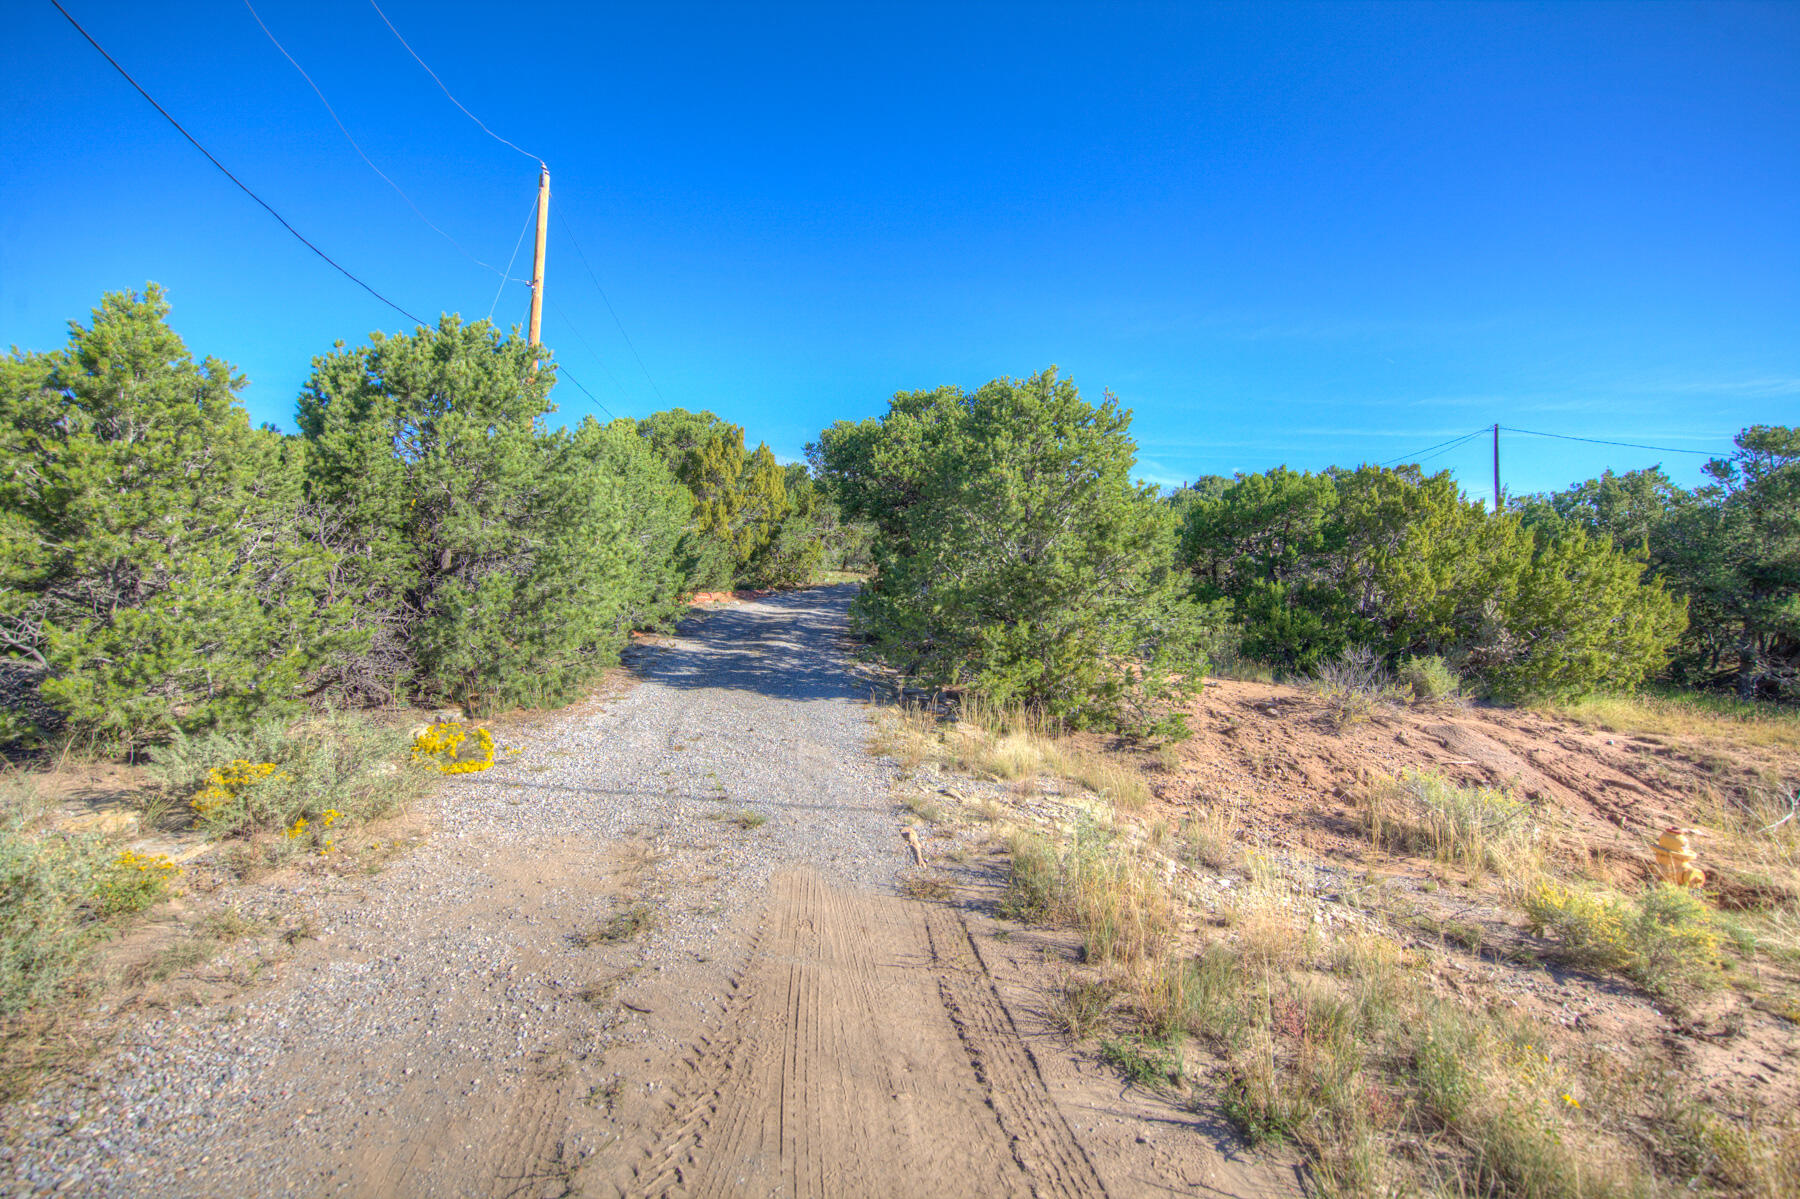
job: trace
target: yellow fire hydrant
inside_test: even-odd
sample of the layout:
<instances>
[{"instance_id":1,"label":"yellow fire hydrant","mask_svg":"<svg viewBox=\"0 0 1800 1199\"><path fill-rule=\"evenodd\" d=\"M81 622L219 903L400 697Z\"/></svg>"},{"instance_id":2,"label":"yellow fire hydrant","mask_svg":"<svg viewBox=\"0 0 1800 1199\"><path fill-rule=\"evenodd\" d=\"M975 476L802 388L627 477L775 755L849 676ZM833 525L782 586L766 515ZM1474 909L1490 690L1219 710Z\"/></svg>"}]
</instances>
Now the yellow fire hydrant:
<instances>
[{"instance_id":1,"label":"yellow fire hydrant","mask_svg":"<svg viewBox=\"0 0 1800 1199\"><path fill-rule=\"evenodd\" d=\"M1686 887L1697 887L1704 884L1706 875L1693 864L1698 856L1689 846L1689 838L1698 834L1696 829L1668 828L1661 834L1656 849L1657 873L1667 881Z\"/></svg>"}]
</instances>

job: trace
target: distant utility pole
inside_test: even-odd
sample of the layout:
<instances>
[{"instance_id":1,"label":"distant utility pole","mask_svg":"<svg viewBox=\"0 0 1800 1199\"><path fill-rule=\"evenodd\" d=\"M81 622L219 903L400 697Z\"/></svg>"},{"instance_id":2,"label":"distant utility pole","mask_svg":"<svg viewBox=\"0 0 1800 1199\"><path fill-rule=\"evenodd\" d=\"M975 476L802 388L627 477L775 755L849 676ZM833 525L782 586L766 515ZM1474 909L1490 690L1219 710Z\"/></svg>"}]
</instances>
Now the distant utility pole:
<instances>
[{"instance_id":1,"label":"distant utility pole","mask_svg":"<svg viewBox=\"0 0 1800 1199\"><path fill-rule=\"evenodd\" d=\"M541 164L537 206L534 260L531 284L531 299L528 332L529 345L536 347L540 344L541 315L542 309L549 198L549 176L547 165Z\"/></svg>"},{"instance_id":2,"label":"distant utility pole","mask_svg":"<svg viewBox=\"0 0 1800 1199\"><path fill-rule=\"evenodd\" d=\"M1496 515L1501 511L1502 496L1500 474L1500 427L1496 422L1493 426L1493 479L1494 511ZM539 258L541 272L542 243L540 231ZM535 342L535 299L534 301L533 337Z\"/></svg>"}]
</instances>

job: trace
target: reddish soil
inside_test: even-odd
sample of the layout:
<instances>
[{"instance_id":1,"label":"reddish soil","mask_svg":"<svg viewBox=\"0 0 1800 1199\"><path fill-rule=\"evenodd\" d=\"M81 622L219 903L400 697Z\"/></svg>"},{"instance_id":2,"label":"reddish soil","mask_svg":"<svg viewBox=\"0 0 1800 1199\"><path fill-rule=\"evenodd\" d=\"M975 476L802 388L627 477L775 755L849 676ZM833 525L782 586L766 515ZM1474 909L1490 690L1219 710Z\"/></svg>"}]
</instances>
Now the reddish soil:
<instances>
[{"instance_id":1,"label":"reddish soil","mask_svg":"<svg viewBox=\"0 0 1800 1199\"><path fill-rule=\"evenodd\" d=\"M1180 768L1153 779L1157 798L1179 810L1225 800L1237 809L1247 835L1273 844L1364 863L1371 850L1355 807L1363 783L1409 770L1435 773L1459 783L1504 786L1537 804L1539 818L1567 853L1584 848L1594 872L1619 880L1650 876L1653 843L1665 827L1680 825L1703 829L1720 804L1800 775L1800 764L1776 752L1738 746L1699 746L1670 737L1612 733L1518 709L1469 705L1410 707L1378 704L1368 720L1338 729L1324 700L1306 689L1283 685L1215 679L1188 713L1195 736L1179 745ZM1740 883L1729 863L1708 859L1705 835L1698 842L1715 893L1730 907Z\"/></svg>"},{"instance_id":2,"label":"reddish soil","mask_svg":"<svg viewBox=\"0 0 1800 1199\"><path fill-rule=\"evenodd\" d=\"M1707 740L1609 732L1523 710L1462 704L1428 707L1378 706L1367 720L1339 729L1325 700L1311 691L1289 686L1218 679L1188 711L1195 736L1176 747L1178 761L1116 743L1108 748L1135 756L1156 798L1144 817L1179 825L1197 811L1226 806L1236 818L1237 837L1292 865L1319 871L1345 892L1381 890L1386 919L1428 954L1437 987L1489 1008L1504 1007L1536 1021L1576 1052L1604 1055L1619 1072L1673 1070L1700 1082L1719 1111L1792 1112L1800 1100L1800 970L1793 961L1762 953L1728 971L1725 985L1678 1012L1659 1004L1622 979L1586 974L1557 962L1554 946L1529 934L1516 907L1493 878L1474 881L1442 863L1380 851L1365 830L1359 804L1370 782L1408 770L1432 772L1460 783L1502 786L1532 800L1547 839L1552 868L1630 890L1652 877L1653 843L1668 826L1696 827L1708 899L1723 911L1796 901L1792 872L1774 879L1755 873L1738 840L1706 826L1723 808L1758 791L1788 793L1800 778L1800 763L1783 751Z\"/></svg>"}]
</instances>

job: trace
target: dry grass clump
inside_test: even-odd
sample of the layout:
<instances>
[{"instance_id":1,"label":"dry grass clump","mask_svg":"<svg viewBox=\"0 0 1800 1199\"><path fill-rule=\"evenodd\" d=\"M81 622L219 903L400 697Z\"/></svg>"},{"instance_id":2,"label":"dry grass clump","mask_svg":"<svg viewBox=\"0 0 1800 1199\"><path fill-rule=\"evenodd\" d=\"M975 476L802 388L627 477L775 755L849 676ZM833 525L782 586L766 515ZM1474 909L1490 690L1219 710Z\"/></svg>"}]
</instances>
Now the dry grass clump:
<instances>
[{"instance_id":1,"label":"dry grass clump","mask_svg":"<svg viewBox=\"0 0 1800 1199\"><path fill-rule=\"evenodd\" d=\"M1800 1194L1800 1124L1791 1112L1784 1115L1755 1110L1733 1119L1721 1114L1714 1105L1690 1094L1660 1088L1655 1077L1641 1076L1623 1081L1639 1093L1655 1096L1660 1102L1645 1126L1657 1158L1667 1173L1692 1181L1688 1188L1776 1199Z\"/></svg>"},{"instance_id":2,"label":"dry grass clump","mask_svg":"<svg viewBox=\"0 0 1800 1199\"><path fill-rule=\"evenodd\" d=\"M1362 812L1365 825L1375 843L1392 851L1429 855L1438 862L1464 870L1473 878L1490 871L1507 880L1531 877L1541 869L1540 833L1528 805L1505 790L1482 786L1462 786L1431 774L1407 771L1396 778L1379 781L1370 789Z\"/></svg>"},{"instance_id":3,"label":"dry grass clump","mask_svg":"<svg viewBox=\"0 0 1800 1199\"><path fill-rule=\"evenodd\" d=\"M1045 758L1048 772L1067 778L1083 786L1120 809L1130 812L1142 811L1150 802L1151 792L1138 770L1109 760L1105 755L1057 747Z\"/></svg>"},{"instance_id":4,"label":"dry grass clump","mask_svg":"<svg viewBox=\"0 0 1800 1199\"><path fill-rule=\"evenodd\" d=\"M1800 712L1795 707L1710 693L1682 691L1665 694L1652 693L1600 695L1541 704L1540 711L1610 731L1628 734L1648 734L1692 740L1703 739L1742 747L1800 751Z\"/></svg>"},{"instance_id":5,"label":"dry grass clump","mask_svg":"<svg viewBox=\"0 0 1800 1199\"><path fill-rule=\"evenodd\" d=\"M1094 824L1081 826L1065 850L1038 834L1016 833L1011 841L1011 868L999 910L1009 918L1030 921L1054 920L1071 924L1083 934L1086 960L1102 964L1133 963L1155 958L1168 944L1173 925L1173 902L1144 853Z\"/></svg>"},{"instance_id":6,"label":"dry grass clump","mask_svg":"<svg viewBox=\"0 0 1800 1199\"><path fill-rule=\"evenodd\" d=\"M885 709L871 744L872 751L895 758L905 769L914 769L930 760L982 779L1024 784L1045 775L1072 780L1123 811L1138 812L1148 804L1152 793L1138 770L1108 756L1071 745L1055 725L1022 710L997 708L967 696L953 720L941 720L926 708L908 705Z\"/></svg>"},{"instance_id":7,"label":"dry grass clump","mask_svg":"<svg viewBox=\"0 0 1800 1199\"><path fill-rule=\"evenodd\" d=\"M1199 1104L1210 1096L1248 1138L1294 1146L1307 1158L1311 1191L1332 1196L1420 1194L1574 1199L1671 1194L1680 1188L1757 1197L1792 1196L1800 1171L1800 1124L1791 1113L1721 1113L1658 1057L1624 1064L1559 1032L1442 990L1423 946L1404 947L1383 932L1318 925L1278 859L1252 850L1242 856L1247 878L1231 892L1223 931L1196 947L1173 934L1177 919L1154 854L1101 826L1085 826L1065 845L1031 832L1016 832L1004 914L1066 923L1083 933L1091 969L1048 997L1050 1020L1074 1038L1099 1042L1098 1053L1130 1083ZM1729 932L1699 897L1677 888L1657 888L1629 899L1557 888L1540 874L1518 876L1530 914L1564 957L1622 973L1660 996L1712 985ZM1515 830L1515 804L1502 793L1417 779L1394 796L1407 807L1381 826L1431 853L1487 871L1531 856L1536 840Z\"/></svg>"},{"instance_id":8,"label":"dry grass clump","mask_svg":"<svg viewBox=\"0 0 1800 1199\"><path fill-rule=\"evenodd\" d=\"M1181 827L1182 858L1220 873L1237 864L1240 856L1239 839L1239 819L1235 810L1220 802L1215 802L1189 818Z\"/></svg>"},{"instance_id":9,"label":"dry grass clump","mask_svg":"<svg viewBox=\"0 0 1800 1199\"><path fill-rule=\"evenodd\" d=\"M1208 944L1195 953L1170 952L1124 969L1112 1010L1127 1028L1105 1042L1106 1056L1128 1079L1149 1087L1213 1087L1224 1112L1251 1141L1291 1144L1306 1154L1317 1194L1344 1196L1418 1193L1539 1196L1552 1199L1647 1193L1650 1183L1632 1152L1590 1124L1579 1071L1526 1028L1433 994L1419 957L1379 935L1347 932L1325 946L1298 935L1290 914L1286 951L1245 937ZM1180 1048L1190 1038L1208 1045L1217 1064L1209 1077L1196 1076ZM1101 1014L1082 1026L1092 1036Z\"/></svg>"},{"instance_id":10,"label":"dry grass clump","mask_svg":"<svg viewBox=\"0 0 1800 1199\"><path fill-rule=\"evenodd\" d=\"M582 948L590 948L597 945L617 945L633 940L657 926L656 911L647 903L634 903L614 914L598 928L573 935L572 942Z\"/></svg>"},{"instance_id":11,"label":"dry grass clump","mask_svg":"<svg viewBox=\"0 0 1800 1199\"><path fill-rule=\"evenodd\" d=\"M903 878L899 884L901 892L910 898L931 902L940 902L950 898L952 891L949 881L940 876L931 874L915 874Z\"/></svg>"},{"instance_id":12,"label":"dry grass clump","mask_svg":"<svg viewBox=\"0 0 1800 1199\"><path fill-rule=\"evenodd\" d=\"M1709 795L1712 802L1696 811L1697 818L1709 827L1714 841L1708 856L1728 858L1745 883L1772 896L1800 899L1800 785L1777 783L1751 788L1747 793L1722 799Z\"/></svg>"},{"instance_id":13,"label":"dry grass clump","mask_svg":"<svg viewBox=\"0 0 1800 1199\"><path fill-rule=\"evenodd\" d=\"M1407 696L1396 684L1375 653L1364 646L1351 646L1335 658L1319 664L1309 684L1325 703L1328 720L1339 730L1370 719L1378 702L1401 702Z\"/></svg>"},{"instance_id":14,"label":"dry grass clump","mask_svg":"<svg viewBox=\"0 0 1800 1199\"><path fill-rule=\"evenodd\" d=\"M766 814L755 812L748 809L740 809L735 811L708 813L707 818L718 822L732 824L747 831L759 828L767 822L768 818Z\"/></svg>"},{"instance_id":15,"label":"dry grass clump","mask_svg":"<svg viewBox=\"0 0 1800 1199\"><path fill-rule=\"evenodd\" d=\"M946 822L949 818L943 806L927 796L911 794L902 798L902 804L908 812L922 822L930 824L940 824Z\"/></svg>"},{"instance_id":16,"label":"dry grass clump","mask_svg":"<svg viewBox=\"0 0 1800 1199\"><path fill-rule=\"evenodd\" d=\"M1116 995L1116 987L1107 979L1069 979L1051 996L1046 1012L1055 1027L1073 1040L1084 1040L1106 1026Z\"/></svg>"}]
</instances>

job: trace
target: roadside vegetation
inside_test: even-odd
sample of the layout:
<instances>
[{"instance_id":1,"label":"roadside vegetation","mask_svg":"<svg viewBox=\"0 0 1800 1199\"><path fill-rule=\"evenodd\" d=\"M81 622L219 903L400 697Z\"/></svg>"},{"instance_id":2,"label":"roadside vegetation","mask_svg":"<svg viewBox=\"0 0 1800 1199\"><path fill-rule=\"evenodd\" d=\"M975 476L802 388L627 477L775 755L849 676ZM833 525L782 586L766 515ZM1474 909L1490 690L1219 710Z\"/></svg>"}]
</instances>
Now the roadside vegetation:
<instances>
[{"instance_id":1,"label":"roadside vegetation","mask_svg":"<svg viewBox=\"0 0 1800 1199\"><path fill-rule=\"evenodd\" d=\"M1800 1055L1800 833L1790 819L1799 769L1771 781L1760 731L1731 712L1702 716L1728 760L1697 753L1659 794L1709 818L1704 858L1723 888L1683 889L1654 879L1646 840L1631 870L1602 853L1599 830L1524 786L1410 767L1389 773L1351 768L1446 718L1479 723L1483 710L1389 694L1362 725L1341 726L1321 689L1221 684L1228 697L1189 706L1190 723L1227 730L1221 747L1188 742L1174 752L1129 739L1071 733L1015 710L912 704L884 709L875 745L945 798L908 805L942 835L989 845L998 853L997 913L1022 926L1068 930L1078 951L1043 996L1049 1021L1130 1084L1229 1119L1248 1141L1300 1153L1315 1193L1543 1196L1790 1195L1800 1186L1800 1129L1788 1083ZM1281 774L1229 728L1238 711L1271 709L1272 728L1309 723L1353 780L1341 851L1323 856L1292 835L1309 813L1282 800ZM1736 1057L1785 1063L1761 1084L1725 1083L1724 1056ZM1219 756L1206 778L1240 779L1235 790L1187 790L1179 782ZM1141 798L1092 783L1096 764L1135 781ZM1575 995L1591 1024L1557 1019ZM941 899L934 875L914 892Z\"/></svg>"},{"instance_id":2,"label":"roadside vegetation","mask_svg":"<svg viewBox=\"0 0 1800 1199\"><path fill-rule=\"evenodd\" d=\"M667 624L697 589L801 585L822 569L858 568L866 562L867 531L843 520L803 466L780 468L765 445L747 451L743 430L704 411L550 429L555 365L516 334L457 318L320 355L297 402L297 435L251 426L237 395L247 381L220 359L196 361L168 324L169 304L156 286L110 295L59 351L10 354L0 370L0 699L0 748L70 739L91 753L143 755L179 734L240 733L262 719L293 718L320 707L456 704L472 715L568 703L614 662L630 631Z\"/></svg>"},{"instance_id":3,"label":"roadside vegetation","mask_svg":"<svg viewBox=\"0 0 1800 1199\"><path fill-rule=\"evenodd\" d=\"M1175 515L1153 487L1134 485L1130 414L1109 397L1094 407L1052 368L1024 380L997 379L970 394L954 387L896 395L885 417L830 426L808 451L829 492L847 511L874 524L874 574L853 608L853 626L885 660L922 687L967 687L992 704L1026 709L1074 727L1117 727L1152 733L1179 733L1178 699L1195 691L1204 673L1205 613L1188 598L1186 582L1171 557Z\"/></svg>"},{"instance_id":4,"label":"roadside vegetation","mask_svg":"<svg viewBox=\"0 0 1800 1199\"><path fill-rule=\"evenodd\" d=\"M135 915L220 869L238 880L277 867L349 870L379 863L378 821L401 812L442 774L488 769L498 750L481 719L510 708L559 706L588 692L634 631L665 627L705 588L790 586L868 566L869 527L844 520L804 465L785 467L712 412L667 411L642 420L549 427L555 365L515 333L457 319L321 354L296 404L297 434L252 426L238 396L246 381L228 362L195 358L171 327L165 295L155 286L108 295L57 351L12 353L0 362L0 744L9 767L0 795L0 1057L9 1090L39 1065L48 1027L109 984L90 969L99 949L133 935ZM104 824L95 824L70 777L120 761ZM174 861L166 854L212 847L203 867ZM183 940L182 954L200 954L218 938ZM421 729L420 713L453 704Z\"/></svg>"}]
</instances>

